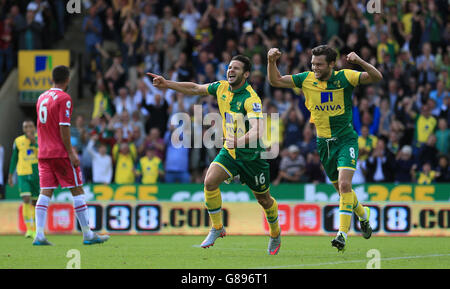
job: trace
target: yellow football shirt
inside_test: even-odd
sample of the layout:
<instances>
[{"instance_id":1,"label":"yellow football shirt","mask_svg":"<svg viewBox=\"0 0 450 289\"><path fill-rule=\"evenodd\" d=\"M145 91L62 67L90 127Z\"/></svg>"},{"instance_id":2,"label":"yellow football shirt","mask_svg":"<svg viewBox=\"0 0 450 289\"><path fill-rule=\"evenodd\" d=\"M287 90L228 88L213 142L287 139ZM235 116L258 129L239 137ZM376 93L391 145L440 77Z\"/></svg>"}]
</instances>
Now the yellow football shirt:
<instances>
[{"instance_id":1,"label":"yellow football shirt","mask_svg":"<svg viewBox=\"0 0 450 289\"><path fill-rule=\"evenodd\" d=\"M137 172L142 175L142 181L141 179L142 184L153 184L157 183L159 175L159 171L163 169L162 162L160 158L155 156L151 159L150 160L147 156L143 156L145 157L140 158L137 169Z\"/></svg>"},{"instance_id":2,"label":"yellow football shirt","mask_svg":"<svg viewBox=\"0 0 450 289\"><path fill-rule=\"evenodd\" d=\"M419 113L416 118L415 134L417 142L417 145L420 146L420 144L425 143L427 142L428 138L434 131L436 127L437 123L436 118L432 116L430 116L427 118Z\"/></svg>"},{"instance_id":3,"label":"yellow football shirt","mask_svg":"<svg viewBox=\"0 0 450 289\"><path fill-rule=\"evenodd\" d=\"M34 169L37 170L38 156L38 150L37 135L35 136L36 140L34 144L31 144L31 141L25 135L21 135L14 140L13 147L13 152L10 163L10 173L13 174L15 169L17 169L17 173L19 176L26 175L30 175L33 173L33 167L35 167Z\"/></svg>"},{"instance_id":4,"label":"yellow football shirt","mask_svg":"<svg viewBox=\"0 0 450 289\"><path fill-rule=\"evenodd\" d=\"M318 137L323 138L328 138L346 135L354 131L352 121L352 96L353 90L360 82L361 72L347 69L337 71L333 70L330 79L326 81L322 81L316 78L313 72L309 71L293 75L292 79L295 86L302 89L305 96L305 105L311 113L310 122L315 124Z\"/></svg>"},{"instance_id":5,"label":"yellow football shirt","mask_svg":"<svg viewBox=\"0 0 450 289\"><path fill-rule=\"evenodd\" d=\"M252 118L263 118L261 100L254 90L247 82L241 87L233 91L227 81L217 81L217 82L210 84L208 88L208 94L216 95L220 113L222 117L222 125L225 139L228 135L234 135L238 138L242 137L249 131L250 127L248 120ZM251 143L244 148L229 149L224 143L224 148L228 150L229 154L235 159L250 160L259 159L259 152L264 150L259 142L253 148Z\"/></svg>"},{"instance_id":6,"label":"yellow football shirt","mask_svg":"<svg viewBox=\"0 0 450 289\"><path fill-rule=\"evenodd\" d=\"M123 154L119 152L119 144L115 144L113 148L113 157L116 165L115 172L115 183L120 184L130 184L135 182L134 165L137 156L135 144L129 144L130 152L127 154Z\"/></svg>"}]
</instances>

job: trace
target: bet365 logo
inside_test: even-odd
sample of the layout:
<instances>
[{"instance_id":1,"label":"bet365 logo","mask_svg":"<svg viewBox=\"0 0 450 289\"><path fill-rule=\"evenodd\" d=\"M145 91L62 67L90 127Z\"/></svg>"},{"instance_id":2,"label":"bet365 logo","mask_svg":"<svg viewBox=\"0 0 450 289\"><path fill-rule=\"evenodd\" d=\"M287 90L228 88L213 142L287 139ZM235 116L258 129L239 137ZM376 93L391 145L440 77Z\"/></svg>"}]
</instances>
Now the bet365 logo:
<instances>
[{"instance_id":1,"label":"bet365 logo","mask_svg":"<svg viewBox=\"0 0 450 289\"><path fill-rule=\"evenodd\" d=\"M81 0L69 0L67 3L66 7L66 11L70 14L74 14L75 13L80 14L81 12Z\"/></svg>"}]
</instances>

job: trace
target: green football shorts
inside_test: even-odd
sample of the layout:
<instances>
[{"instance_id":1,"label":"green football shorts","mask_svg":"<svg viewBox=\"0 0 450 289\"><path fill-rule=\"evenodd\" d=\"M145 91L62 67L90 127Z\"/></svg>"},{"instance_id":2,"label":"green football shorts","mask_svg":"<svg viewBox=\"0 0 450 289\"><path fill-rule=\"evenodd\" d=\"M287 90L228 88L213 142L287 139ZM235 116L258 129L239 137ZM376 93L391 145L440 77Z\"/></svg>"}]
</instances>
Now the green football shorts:
<instances>
[{"instance_id":1,"label":"green football shorts","mask_svg":"<svg viewBox=\"0 0 450 289\"><path fill-rule=\"evenodd\" d=\"M317 147L321 162L328 177L329 177L330 181L334 183L338 181L339 169L349 169L355 171L359 152L358 145L358 137L355 131L354 133L339 137L328 138L317 138Z\"/></svg>"},{"instance_id":2,"label":"green football shorts","mask_svg":"<svg viewBox=\"0 0 450 289\"><path fill-rule=\"evenodd\" d=\"M21 197L26 196L31 196L33 200L34 199L37 199L40 193L39 176L37 172L33 172L33 174L27 175L21 175L23 176L18 175L18 186L19 192Z\"/></svg>"},{"instance_id":3,"label":"green football shorts","mask_svg":"<svg viewBox=\"0 0 450 289\"><path fill-rule=\"evenodd\" d=\"M262 194L268 192L270 185L270 171L268 162L262 159L258 159L250 161L241 160L233 159L226 149L222 148L212 163L214 163L222 167L232 179L235 176L239 175L240 180L243 184L247 184L248 186L253 192Z\"/></svg>"}]
</instances>

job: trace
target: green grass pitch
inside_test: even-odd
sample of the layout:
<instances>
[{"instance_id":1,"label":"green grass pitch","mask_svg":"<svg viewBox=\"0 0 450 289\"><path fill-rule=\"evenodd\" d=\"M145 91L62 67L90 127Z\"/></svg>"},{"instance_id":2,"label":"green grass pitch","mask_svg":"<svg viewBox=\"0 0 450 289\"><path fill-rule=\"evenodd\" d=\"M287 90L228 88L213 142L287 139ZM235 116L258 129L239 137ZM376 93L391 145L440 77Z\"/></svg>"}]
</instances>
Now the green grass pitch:
<instances>
[{"instance_id":1,"label":"green grass pitch","mask_svg":"<svg viewBox=\"0 0 450 289\"><path fill-rule=\"evenodd\" d=\"M373 237L368 241L359 236L351 236L346 251L342 254L330 245L331 236L283 236L280 252L277 256L268 256L266 252L268 236L227 236L222 239L218 239L213 247L206 249L198 247L205 236L124 236L115 235L105 244L88 246L82 245L82 237L78 235L53 236L49 234L48 239L55 244L50 247L38 247L30 245L32 241L21 236L0 236L0 268L65 268L70 259L66 255L70 249L79 249L81 269L94 268L124 268L193 269L256 269L351 268L364 269L375 255L366 256L369 250L378 249L380 259L380 268L450 268L450 238L440 237Z\"/></svg>"}]
</instances>

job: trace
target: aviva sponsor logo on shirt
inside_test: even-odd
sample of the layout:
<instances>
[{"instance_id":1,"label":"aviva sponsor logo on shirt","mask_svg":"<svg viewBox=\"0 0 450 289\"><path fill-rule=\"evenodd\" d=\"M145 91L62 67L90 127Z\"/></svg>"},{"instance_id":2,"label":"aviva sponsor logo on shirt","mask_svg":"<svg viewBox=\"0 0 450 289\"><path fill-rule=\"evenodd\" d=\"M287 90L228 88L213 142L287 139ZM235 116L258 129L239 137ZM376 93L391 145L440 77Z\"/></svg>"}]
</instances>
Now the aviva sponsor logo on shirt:
<instances>
[{"instance_id":1,"label":"aviva sponsor logo on shirt","mask_svg":"<svg viewBox=\"0 0 450 289\"><path fill-rule=\"evenodd\" d=\"M322 112L329 111L337 111L342 109L342 106L339 104L333 104L333 92L321 92L320 95L321 104L316 104L314 108L317 111L324 111Z\"/></svg>"}]
</instances>

